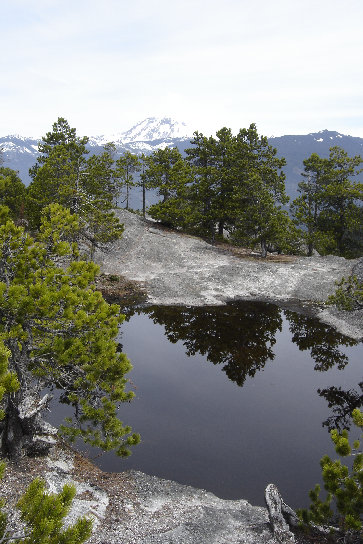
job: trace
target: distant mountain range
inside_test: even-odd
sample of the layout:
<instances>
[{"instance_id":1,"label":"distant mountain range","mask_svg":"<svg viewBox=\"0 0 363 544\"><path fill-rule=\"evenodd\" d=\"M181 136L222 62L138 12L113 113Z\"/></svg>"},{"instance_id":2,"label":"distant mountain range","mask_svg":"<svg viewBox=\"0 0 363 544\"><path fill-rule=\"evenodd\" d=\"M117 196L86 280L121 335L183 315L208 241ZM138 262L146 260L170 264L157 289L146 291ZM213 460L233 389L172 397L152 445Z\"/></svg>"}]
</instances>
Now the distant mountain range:
<instances>
[{"instance_id":1,"label":"distant mountain range","mask_svg":"<svg viewBox=\"0 0 363 544\"><path fill-rule=\"evenodd\" d=\"M182 153L189 146L193 130L189 129L184 123L180 123L170 118L148 118L122 133L90 137L88 146L91 152L100 153L104 144L111 141L115 143L118 153L122 153L127 150L137 154L142 153L149 154L157 149L177 146ZM334 131L322 130L322 131L305 135L290 135L269 138L269 143L276 148L280 157L285 157L287 163L284 169L286 176L286 191L291 198L295 198L297 194L297 186L301 179L301 173L303 169L303 160L314 153L326 158L329 154L329 148L337 145L341 147L351 156L359 154L363 156L363 138L348 136ZM30 182L28 171L34 164L38 155L38 139L25 137L17 135L0 136L0 147L3 151L4 165L18 171L21 178L26 185Z\"/></svg>"}]
</instances>

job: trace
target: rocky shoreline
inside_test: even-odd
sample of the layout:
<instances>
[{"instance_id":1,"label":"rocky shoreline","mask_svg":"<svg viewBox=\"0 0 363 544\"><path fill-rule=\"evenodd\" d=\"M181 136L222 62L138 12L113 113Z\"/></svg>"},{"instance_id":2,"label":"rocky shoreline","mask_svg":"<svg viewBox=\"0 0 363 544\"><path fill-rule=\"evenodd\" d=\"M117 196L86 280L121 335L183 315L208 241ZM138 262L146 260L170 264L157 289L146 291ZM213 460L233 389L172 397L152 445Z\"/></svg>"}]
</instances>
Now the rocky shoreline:
<instances>
[{"instance_id":1,"label":"rocky shoreline","mask_svg":"<svg viewBox=\"0 0 363 544\"><path fill-rule=\"evenodd\" d=\"M264 261L251 254L225 247L214 247L197 238L158 228L155 224L125 210L118 210L117 214L125 226L124 236L105 253L98 252L96 256L102 272L97 286L110 302L119 302L121 298L126 306L136 303L175 305L194 305L221 304L237 299L275 302L284 307L312 315L333 326L340 332L358 340L363 338L362 312L342 312L322 304L335 289L335 282L355 271L362 272L362 261L350 261L334 256L305 258L272 256ZM94 530L89 544L276 544L280 542L323 542L323 540L311 540L301 534L287 535L286 540L277 539L270 524L267 508L252 506L245 500L223 500L208 492L137 472L109 473L103 472L67 445L59 441L47 457L23 458L16 463L10 462L1 486L14 526L20 523L13 506L30 481L38 476L46 480L51 492L59 491L64 483L73 482L78 492L68 519L72 523L79 515L90 515L94 520Z\"/></svg>"},{"instance_id":2,"label":"rocky shoreline","mask_svg":"<svg viewBox=\"0 0 363 544\"><path fill-rule=\"evenodd\" d=\"M6 498L11 525L19 530L21 523L14 505L27 486L34 478L39 477L46 480L50 492L59 492L65 483L71 483L76 486L77 493L70 512L66 519L66 524L72 524L80 516L90 516L93 520L93 534L87 542L93 544L276 544L282 541L274 537L267 509L263 507L253 506L244 500L223 500L209 492L135 471L128 471L121 473L106 473L97 468L89 461L60 441L46 457L24 458L16 462L8 462L6 473L1 485L1 495ZM307 537L297 533L293 541L290 534L285 542L308 543Z\"/></svg>"}]
</instances>

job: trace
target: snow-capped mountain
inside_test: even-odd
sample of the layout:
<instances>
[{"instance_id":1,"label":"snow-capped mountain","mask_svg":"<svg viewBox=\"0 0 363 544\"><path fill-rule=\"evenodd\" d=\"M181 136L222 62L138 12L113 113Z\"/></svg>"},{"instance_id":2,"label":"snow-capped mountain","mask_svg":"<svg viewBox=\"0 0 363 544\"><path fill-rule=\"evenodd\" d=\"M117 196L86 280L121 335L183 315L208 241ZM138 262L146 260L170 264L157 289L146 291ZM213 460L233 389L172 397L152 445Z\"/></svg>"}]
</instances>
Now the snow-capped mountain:
<instances>
[{"instance_id":1,"label":"snow-capped mountain","mask_svg":"<svg viewBox=\"0 0 363 544\"><path fill-rule=\"evenodd\" d=\"M89 151L96 154L102 152L104 144L111 141L115 143L118 155L128 150L136 154L149 154L160 148L177 146L182 153L190 144L189 142L193 132L185 124L166 117L162 119L151 117L140 122L125 132L121 132L109 135L95 136L89 138ZM291 135L269 138L269 143L278 150L278 156L285 157L287 165L283 168L286 176L286 190L290 197L295 198L297 194L297 188L303 169L303 160L309 157L312 153L316 153L323 157L329 157L329 148L337 145L343 148L350 156L363 154L363 138L347 136L334 131L324 130L319 132L302 135ZM19 171L20 177L27 185L30 181L28 173L30 167L35 164L38 153L37 148L38 140L33 138L27 138L17 135L0 137L0 147L3 151L4 165Z\"/></svg>"},{"instance_id":2,"label":"snow-capped mountain","mask_svg":"<svg viewBox=\"0 0 363 544\"><path fill-rule=\"evenodd\" d=\"M169 117L161 118L149 117L135 125L127 131L94 137L90 138L90 143L94 145L103 145L108 142L113 142L117 145L152 142L156 142L180 139L190 139L193 133L192 129L188 129L187 125Z\"/></svg>"},{"instance_id":3,"label":"snow-capped mountain","mask_svg":"<svg viewBox=\"0 0 363 544\"><path fill-rule=\"evenodd\" d=\"M144 153L149 154L156 150L161 148L178 146L181 150L187 148L193 131L187 129L187 124L179 122L171 118L160 118L150 117L140 122L125 132L120 132L112 134L97 136L90 136L88 146L91 152L96 154L102 151L102 146L109 142L114 142L119 153L127 151L138 154ZM28 173L30 167L33 166L38 155L38 139L30 137L25 137L17 135L10 135L8 136L0 137L0 148L3 152L4 165L19 171L21 178L27 185L30 181Z\"/></svg>"},{"instance_id":4,"label":"snow-capped mountain","mask_svg":"<svg viewBox=\"0 0 363 544\"><path fill-rule=\"evenodd\" d=\"M121 140L126 143L143 141L144 142L148 141L149 142L157 140L176 139L174 138L190 139L193 132L189 129L185 123L181 123L171 118L166 118L160 119L151 117L137 124L127 131L121 134Z\"/></svg>"},{"instance_id":5,"label":"snow-capped mountain","mask_svg":"<svg viewBox=\"0 0 363 544\"><path fill-rule=\"evenodd\" d=\"M2 152L2 157L4 162L4 166L9 167L19 172L21 178L26 185L30 180L28 173L30 167L33 166L38 155L38 140L31 137L25 137L18 135L10 135L3 137L0 136L0 149Z\"/></svg>"}]
</instances>

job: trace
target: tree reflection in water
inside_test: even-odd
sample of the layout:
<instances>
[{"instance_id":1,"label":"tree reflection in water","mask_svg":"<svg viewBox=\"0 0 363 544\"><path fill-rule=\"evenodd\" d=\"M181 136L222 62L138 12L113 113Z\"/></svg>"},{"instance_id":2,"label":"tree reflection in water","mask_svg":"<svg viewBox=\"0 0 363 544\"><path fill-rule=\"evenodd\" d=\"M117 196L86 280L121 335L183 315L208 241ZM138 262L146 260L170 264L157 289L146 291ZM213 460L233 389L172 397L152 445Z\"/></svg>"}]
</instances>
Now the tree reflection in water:
<instances>
[{"instance_id":1,"label":"tree reflection in water","mask_svg":"<svg viewBox=\"0 0 363 544\"><path fill-rule=\"evenodd\" d=\"M265 366L266 362L275 358L273 347L276 341L276 333L282 329L282 311L278 306L259 302L237 302L222 306L188 307L166 306L153 306L137 310L133 308L129 314L133 314L135 310L149 315L153 322L164 326L165 334L171 343L183 342L187 355L191 356L199 353L206 356L214 365L221 364L226 375L239 386L243 386L247 376L252 377ZM355 346L358 342L339 333L329 326L314 319L285 309L284 314L289 323L289 329L292 335L292 342L296 344L301 351L309 350L312 358L315 362L314 370L324 372L335 366L341 370L348 364L348 357L340 347ZM322 424L328 428L349 429L351 421L351 413L354 408L362 406L362 395L353 389L344 392L340 387L332 386L325 389L318 389L318 394L327 400L333 414ZM363 389L363 382L358 386Z\"/></svg>"},{"instance_id":2,"label":"tree reflection in water","mask_svg":"<svg viewBox=\"0 0 363 544\"><path fill-rule=\"evenodd\" d=\"M165 327L165 334L170 342L182 341L184 345L188 356L194 355L198 352L207 356L207 360L216 365L223 364L223 370L227 375L229 379L242 386L248 376L253 377L257 371L262 369L268 360L274 360L274 354L272 348L276 341L275 336L277 331L281 329L282 323L281 310L275 305L254 302L241 305L231 303L227 306L191 307L168 307L154 306L143 310L153 321Z\"/></svg>"},{"instance_id":3,"label":"tree reflection in water","mask_svg":"<svg viewBox=\"0 0 363 544\"><path fill-rule=\"evenodd\" d=\"M333 415L329 417L323 422L323 426L328 427L328 430L337 429L341 432L344 429L350 430L350 427L352 423L352 413L355 408L361 408L363 405L363 382L358 383L361 393L353 389L345 391L340 387L331 386L331 387L323 389L318 389L319 395L327 400L329 408L332 408Z\"/></svg>"},{"instance_id":4,"label":"tree reflection in water","mask_svg":"<svg viewBox=\"0 0 363 544\"><path fill-rule=\"evenodd\" d=\"M349 338L337 332L331 327L320 322L315 319L289 311L285 311L285 315L289 322L292 335L292 341L298 346L301 351L310 350L311 356L316 363L314 369L318 371L326 371L336 365L341 370L348 364L348 357L341 351L340 346L352 346L357 345L357 341Z\"/></svg>"},{"instance_id":5,"label":"tree reflection in water","mask_svg":"<svg viewBox=\"0 0 363 544\"><path fill-rule=\"evenodd\" d=\"M338 369L342 370L348 363L348 356L341 351L340 346L353 346L358 344L358 342L339 333L330 327L314 319L288 311L285 314L289 322L292 335L292 341L297 344L301 351L310 350L311 356L316 363L314 367L316 371L324 372L336 365ZM349 430L352 422L351 414L354 409L362 406L363 402L363 396L353 389L345 391L340 387L333 386L323 389L318 389L319 396L325 398L328 402L328 407L332 409L332 414L321 424L327 427L329 431L336 428L340 431L344 429ZM363 392L363 381L357 385Z\"/></svg>"}]
</instances>

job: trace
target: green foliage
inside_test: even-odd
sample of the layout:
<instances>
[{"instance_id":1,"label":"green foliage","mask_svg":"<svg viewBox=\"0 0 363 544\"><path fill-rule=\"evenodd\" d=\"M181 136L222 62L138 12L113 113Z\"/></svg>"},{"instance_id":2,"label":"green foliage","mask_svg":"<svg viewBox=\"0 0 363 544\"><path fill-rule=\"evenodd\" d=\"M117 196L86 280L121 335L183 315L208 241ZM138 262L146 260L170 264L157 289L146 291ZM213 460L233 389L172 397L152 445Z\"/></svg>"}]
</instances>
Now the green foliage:
<instances>
[{"instance_id":1,"label":"green foliage","mask_svg":"<svg viewBox=\"0 0 363 544\"><path fill-rule=\"evenodd\" d=\"M11 354L0 338L0 404L5 394L17 391L20 385L16 375L14 372L9 372L8 367L9 358ZM0 410L0 421L6 416L4 410ZM0 474L0 480L1 478L1 472Z\"/></svg>"},{"instance_id":2,"label":"green foliage","mask_svg":"<svg viewBox=\"0 0 363 544\"><path fill-rule=\"evenodd\" d=\"M0 205L0 225L2 225L6 223L7 221L11 220L10 211L9 207L4 205Z\"/></svg>"},{"instance_id":3,"label":"green foliage","mask_svg":"<svg viewBox=\"0 0 363 544\"><path fill-rule=\"evenodd\" d=\"M5 505L4 500L0 501L0 542L6 542L10 541L20 544L83 544L92 534L92 520L85 517L78 518L75 524L63 528L64 519L70 510L77 489L72 485L65 485L60 493L46 493L45 482L37 478L33 480L18 502L16 506L20 513L24 526L16 532L8 524L8 517L2 509Z\"/></svg>"},{"instance_id":4,"label":"green foliage","mask_svg":"<svg viewBox=\"0 0 363 544\"><path fill-rule=\"evenodd\" d=\"M363 307L363 284L356 276L352 275L345 279L344 277L338 282L336 282L337 288L335 293L328 297L326 304L330 305L334 305L343 310L350 311L361 308Z\"/></svg>"},{"instance_id":5,"label":"green foliage","mask_svg":"<svg viewBox=\"0 0 363 544\"><path fill-rule=\"evenodd\" d=\"M196 131L191 142L193 147L186 149L187 161L192 168L193 180L189 198L194 212L191 227L194 232L208 239L214 243L217 223L219 234L222 234L228 214L228 197L231 193L231 170L226 167L230 164L232 148L232 132L225 127L216 133L217 139L212 137L208 138Z\"/></svg>"},{"instance_id":6,"label":"green foliage","mask_svg":"<svg viewBox=\"0 0 363 544\"><path fill-rule=\"evenodd\" d=\"M359 233L362 220L362 211L361 202L363 198L363 184L350 179L360 173L360 166L363 159L359 156L349 157L345 151L338 147L331 147L328 159L322 158L314 154L304 161L305 171L303 175L306 180L299 184L300 196L292 203L292 209L297 224L302 225L305 229L302 233L308 246L308 254L311 255L314 248L322 254L332 253L349 257L359 256L362 252L363 247Z\"/></svg>"},{"instance_id":7,"label":"green foliage","mask_svg":"<svg viewBox=\"0 0 363 544\"><path fill-rule=\"evenodd\" d=\"M14 220L21 219L24 212L26 189L25 185L22 182L15 171L9 168L0 167L0 202L2 206L7 206L10 217Z\"/></svg>"},{"instance_id":8,"label":"green foliage","mask_svg":"<svg viewBox=\"0 0 363 544\"><path fill-rule=\"evenodd\" d=\"M138 157L127 150L116 162L116 170L118 178L118 185L120 189L124 188L123 202L125 202L125 208L128 209L129 207L129 200L130 188L136 185L133 174L141 170L141 163Z\"/></svg>"},{"instance_id":9,"label":"green foliage","mask_svg":"<svg viewBox=\"0 0 363 544\"><path fill-rule=\"evenodd\" d=\"M76 134L76 129L70 127L66 119L59 117L56 122L52 126L52 130L46 134L39 143L38 150L40 154L34 167L30 169L30 175L34 180L37 175L39 169L46 161L52 153L52 150L60 146L65 146L69 153L71 159L74 163L82 160L83 155L87 153L86 146L88 139L87 137L79 138Z\"/></svg>"},{"instance_id":10,"label":"green foliage","mask_svg":"<svg viewBox=\"0 0 363 544\"><path fill-rule=\"evenodd\" d=\"M266 137L259 135L255 125L251 124L248 129L241 129L236 138L235 183L235 188L233 196L234 210L234 225L232 229L233 238L242 238L252 244L260 244L263 256L265 256L269 246L277 247L282 240L289 221L287 213L281 209L281 205L288 203L288 198L285 193L285 177L281 169L285 165L285 160L277 157L277 150L270 146Z\"/></svg>"},{"instance_id":11,"label":"green foliage","mask_svg":"<svg viewBox=\"0 0 363 544\"><path fill-rule=\"evenodd\" d=\"M145 169L142 178L147 188L156 188L163 200L150 207L149 212L152 217L167 225L186 229L190 228L193 222L193 214L190 203L188 199L188 184L192 183L191 169L183 159L177 148L166 148L157 150L151 156L144 159Z\"/></svg>"},{"instance_id":12,"label":"green foliage","mask_svg":"<svg viewBox=\"0 0 363 544\"><path fill-rule=\"evenodd\" d=\"M17 507L21 513L21 519L26 523L25 528L20 536L13 532L8 525L8 516L4 511L5 501L0 498L0 542L10 541L25 544L81 544L87 540L91 534L92 526L92 519L79 518L75 524L63 530L63 520L69 511L75 492L74 486L65 485L60 494L47 494L45 490L45 483L36 478L30 485L25 493L18 502ZM8 371L8 363L11 353L0 340L0 402L4 395L18 390L20 385L15 373ZM0 480L4 477L5 463L0 461ZM0 419L4 419L5 413L1 410Z\"/></svg>"},{"instance_id":13,"label":"green foliage","mask_svg":"<svg viewBox=\"0 0 363 544\"><path fill-rule=\"evenodd\" d=\"M100 293L94 289L94 281L99 268L92 262L72 261L63 267L57 266L54 261L60 256L64 259L68 253L72 256L78 249L64 239L76 225L73 216L56 205L49 208L49 215L41 226L39 240L35 241L19 227L10 221L0 227L0 337L11 354L9 359L10 369L18 374L22 387L11 401L13 405L22 401L23 385L37 392L36 380L41 387L55 385L63 389L63 400L76 408L76 424L62 427L63 432L73 440L80 436L88 443L106 450L115 449L119 455L129 455L129 446L139 442L139 435L130 435L130 427L124 426L117 416L118 403L132 400L133 392L125 392L125 374L131 369L131 365L124 353L118 353L115 338L118 333L118 326L124 319L118 306L107 304ZM11 447L17 448L22 447L13 440Z\"/></svg>"},{"instance_id":14,"label":"green foliage","mask_svg":"<svg viewBox=\"0 0 363 544\"><path fill-rule=\"evenodd\" d=\"M77 245L73 242L77 237L80 227L79 219L75 214L71 214L69 210L64 208L59 204L51 204L43 209L41 226L39 230L38 239L45 247L48 253L57 256L63 256L71 254L74 259L79 256Z\"/></svg>"},{"instance_id":15,"label":"green foliage","mask_svg":"<svg viewBox=\"0 0 363 544\"><path fill-rule=\"evenodd\" d=\"M157 188L163 201L154 205L148 210L153 217L165 223L205 237L213 243L217 235L223 238L224 230L228 230L234 242L255 245L259 243L265 256L268 247L273 246L279 250L296 246L297 237L287 213L281 209L280 204L286 204L288 199L285 194L284 177L281 169L285 162L276 156L276 150L269 145L266 138L258 135L256 126L252 124L248 129L242 129L235 137L230 129L224 127L216 133L216 137L207 137L196 131L191 141L192 147L186 150L186 160L183 159L177 149L158 150L149 158L145 159L146 169L142 176L148 188Z\"/></svg>"},{"instance_id":16,"label":"green foliage","mask_svg":"<svg viewBox=\"0 0 363 544\"><path fill-rule=\"evenodd\" d=\"M17 507L21 513L21 518L29 529L25 531L27 537L17 540L22 544L80 544L84 542L91 536L92 528L92 520L84 517L78 519L75 524L63 529L63 522L70 509L76 490L74 486L65 484L60 494L47 493L45 489L45 484L42 480L36 479L29 485L27 490L18 502Z\"/></svg>"},{"instance_id":17,"label":"green foliage","mask_svg":"<svg viewBox=\"0 0 363 544\"><path fill-rule=\"evenodd\" d=\"M66 120L59 118L57 123L53 124L53 132L48 133L39 146L42 155L38 158L38 162L30 172L33 178L27 192L27 215L32 227L39 228L46 207L52 204L57 204L67 209L78 217L79 227L73 231L73 241L83 242L83 247L89 246L91 259L96 247L109 243L120 237L123 231L123 227L119 222L111 210L113 197L116 192L118 180L120 176L115 168L113 156L113 149L110 144L106 145L104 153L86 158L87 151L85 145L89 139L77 137L75 129L70 128Z\"/></svg>"},{"instance_id":18,"label":"green foliage","mask_svg":"<svg viewBox=\"0 0 363 544\"><path fill-rule=\"evenodd\" d=\"M319 497L321 486L317 485L309 494L312 503L309 510L303 509L298 512L300 518L304 524L314 523L320 525L333 523L336 516L331 502L334 500L339 522L334 525L346 533L345 542L352 541L359 535L363 537L361 515L363 511L363 453L359 451L361 436L359 440L354 441L353 448L350 444L346 430L341 433L333 429L331 436L336 451L341 457L354 456L351 470L339 460L332 461L326 454L321 460L322 474L324 486L328 493L324 502ZM354 424L361 430L363 426L363 414L357 407L352 414Z\"/></svg>"}]
</instances>

